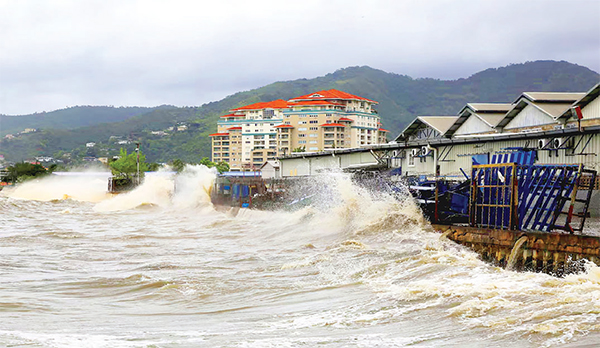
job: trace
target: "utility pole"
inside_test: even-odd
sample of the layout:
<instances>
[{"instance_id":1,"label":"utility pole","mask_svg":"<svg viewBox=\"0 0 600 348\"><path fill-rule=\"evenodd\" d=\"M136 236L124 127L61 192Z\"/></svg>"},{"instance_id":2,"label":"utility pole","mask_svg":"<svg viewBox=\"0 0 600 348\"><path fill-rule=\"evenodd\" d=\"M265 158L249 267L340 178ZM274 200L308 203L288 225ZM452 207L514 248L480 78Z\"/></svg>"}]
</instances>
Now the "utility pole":
<instances>
[{"instance_id":1,"label":"utility pole","mask_svg":"<svg viewBox=\"0 0 600 348\"><path fill-rule=\"evenodd\" d=\"M137 158L136 162L137 166L137 185L141 184L140 183L140 143L138 142L136 142L136 146Z\"/></svg>"}]
</instances>

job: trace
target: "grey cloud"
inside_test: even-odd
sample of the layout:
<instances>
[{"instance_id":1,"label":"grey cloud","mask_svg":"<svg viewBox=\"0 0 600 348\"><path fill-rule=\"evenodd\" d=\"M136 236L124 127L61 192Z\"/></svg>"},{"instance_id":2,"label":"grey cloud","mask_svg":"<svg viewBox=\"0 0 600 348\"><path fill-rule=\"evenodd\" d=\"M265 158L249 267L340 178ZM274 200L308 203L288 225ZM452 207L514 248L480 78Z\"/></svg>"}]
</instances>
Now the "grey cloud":
<instances>
[{"instance_id":1,"label":"grey cloud","mask_svg":"<svg viewBox=\"0 0 600 348\"><path fill-rule=\"evenodd\" d=\"M583 0L525 1L383 1L319 1L285 2L268 0L211 2L205 1L71 1L57 2L35 1L0 2L0 97L0 113L21 114L80 104L127 105L197 105L221 98L236 91L259 87L270 82L322 75L347 66L364 65L414 77L453 79L468 76L483 69L539 59L567 60L600 72L600 2Z\"/></svg>"}]
</instances>

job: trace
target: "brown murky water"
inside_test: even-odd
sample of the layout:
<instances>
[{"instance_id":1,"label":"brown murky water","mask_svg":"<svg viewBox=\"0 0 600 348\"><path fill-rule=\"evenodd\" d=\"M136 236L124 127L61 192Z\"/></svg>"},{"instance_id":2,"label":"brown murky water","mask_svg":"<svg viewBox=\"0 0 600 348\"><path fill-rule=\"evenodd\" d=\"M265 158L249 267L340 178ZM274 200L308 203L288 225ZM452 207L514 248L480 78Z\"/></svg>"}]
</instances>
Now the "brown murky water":
<instances>
[{"instance_id":1,"label":"brown murky water","mask_svg":"<svg viewBox=\"0 0 600 348\"><path fill-rule=\"evenodd\" d=\"M214 175L204 168L191 168L187 175L178 179L178 192L172 193L173 183L169 177L153 177L134 192L111 198L104 194L106 183L104 179L64 177L24 184L0 195L0 346L21 347L424 347L483 347L594 346L600 342L600 269L590 266L587 272L561 279L542 274L510 272L488 265L469 250L439 238L439 234L432 232L409 200L374 195L356 187L342 174L323 178L332 190L309 206L296 211L267 212L243 210L236 213L217 211L210 205L206 192Z\"/></svg>"}]
</instances>

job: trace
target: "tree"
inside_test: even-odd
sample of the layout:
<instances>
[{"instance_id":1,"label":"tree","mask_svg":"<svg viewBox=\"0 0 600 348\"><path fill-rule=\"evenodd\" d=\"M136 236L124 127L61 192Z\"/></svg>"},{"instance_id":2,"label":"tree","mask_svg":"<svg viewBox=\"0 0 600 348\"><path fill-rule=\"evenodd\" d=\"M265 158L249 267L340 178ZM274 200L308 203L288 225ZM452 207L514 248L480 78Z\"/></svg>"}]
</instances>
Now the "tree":
<instances>
[{"instance_id":1,"label":"tree","mask_svg":"<svg viewBox=\"0 0 600 348\"><path fill-rule=\"evenodd\" d=\"M295 148L291 151L294 153L303 152L307 151L306 150L305 146L302 146L300 147Z\"/></svg>"},{"instance_id":2,"label":"tree","mask_svg":"<svg viewBox=\"0 0 600 348\"><path fill-rule=\"evenodd\" d=\"M134 152L130 154L127 153L127 150L121 148L119 158L109 164L113 175L120 178L130 178L136 175L137 171L137 153ZM139 157L139 166L140 176L143 176L143 173L148 170L148 166L145 161L145 157L140 150Z\"/></svg>"},{"instance_id":3,"label":"tree","mask_svg":"<svg viewBox=\"0 0 600 348\"><path fill-rule=\"evenodd\" d=\"M181 160L182 159L176 158L178 159L173 160L170 164L177 173L182 172L185 167L186 163Z\"/></svg>"},{"instance_id":4,"label":"tree","mask_svg":"<svg viewBox=\"0 0 600 348\"><path fill-rule=\"evenodd\" d=\"M214 167L221 173L226 172L230 170L230 168L229 164L223 161L216 163L209 160L208 157L203 157L199 164L204 165L210 168Z\"/></svg>"},{"instance_id":5,"label":"tree","mask_svg":"<svg viewBox=\"0 0 600 348\"><path fill-rule=\"evenodd\" d=\"M231 169L230 168L229 164L223 161L216 163L215 166L219 172L220 173L227 172Z\"/></svg>"},{"instance_id":6,"label":"tree","mask_svg":"<svg viewBox=\"0 0 600 348\"><path fill-rule=\"evenodd\" d=\"M38 164L33 164L25 162L21 162L7 168L8 175L1 179L6 182L14 182L21 181L45 175L48 173L46 169L42 165Z\"/></svg>"}]
</instances>

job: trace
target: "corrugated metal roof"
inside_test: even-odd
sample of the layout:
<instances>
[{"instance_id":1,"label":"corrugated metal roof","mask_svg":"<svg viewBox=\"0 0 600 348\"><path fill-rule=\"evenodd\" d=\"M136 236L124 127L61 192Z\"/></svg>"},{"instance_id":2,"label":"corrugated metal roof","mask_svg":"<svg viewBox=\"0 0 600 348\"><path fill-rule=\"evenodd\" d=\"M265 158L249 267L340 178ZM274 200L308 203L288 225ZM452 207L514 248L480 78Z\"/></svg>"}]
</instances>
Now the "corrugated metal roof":
<instances>
[{"instance_id":1,"label":"corrugated metal roof","mask_svg":"<svg viewBox=\"0 0 600 348\"><path fill-rule=\"evenodd\" d=\"M532 105L553 118L557 120L572 106L574 102L580 99L586 95L585 93L573 93L551 92L525 92L515 101L514 106L497 125L497 127L504 127L520 112L528 105Z\"/></svg>"},{"instance_id":2,"label":"corrugated metal roof","mask_svg":"<svg viewBox=\"0 0 600 348\"><path fill-rule=\"evenodd\" d=\"M501 113L476 113L475 115L483 120L487 123L492 127L494 127L503 119L506 114L505 112Z\"/></svg>"},{"instance_id":3,"label":"corrugated metal roof","mask_svg":"<svg viewBox=\"0 0 600 348\"><path fill-rule=\"evenodd\" d=\"M535 102L567 102L572 103L578 100L583 97L585 93L559 92L524 92L515 102L515 103L523 97Z\"/></svg>"},{"instance_id":4,"label":"corrugated metal roof","mask_svg":"<svg viewBox=\"0 0 600 348\"><path fill-rule=\"evenodd\" d=\"M418 118L423 122L438 131L442 135L451 127L458 118L457 116L419 116Z\"/></svg>"},{"instance_id":5,"label":"corrugated metal roof","mask_svg":"<svg viewBox=\"0 0 600 348\"><path fill-rule=\"evenodd\" d=\"M593 87L582 97L574 103L571 107L578 106L581 108L583 108L595 99L600 95L600 82ZM570 108L563 112L559 118L568 120L572 117L572 113Z\"/></svg>"},{"instance_id":6,"label":"corrugated metal roof","mask_svg":"<svg viewBox=\"0 0 600 348\"><path fill-rule=\"evenodd\" d=\"M501 112L505 113L509 111L513 106L513 104L507 103L468 103L466 107L470 107L474 111L478 113L487 112Z\"/></svg>"},{"instance_id":7,"label":"corrugated metal roof","mask_svg":"<svg viewBox=\"0 0 600 348\"><path fill-rule=\"evenodd\" d=\"M412 134L416 131L424 126L428 126L434 129L442 134L444 134L451 125L455 122L458 117L456 116L418 116L394 139L399 140L407 137Z\"/></svg>"},{"instance_id":8,"label":"corrugated metal roof","mask_svg":"<svg viewBox=\"0 0 600 348\"><path fill-rule=\"evenodd\" d=\"M545 112L551 116L556 119L557 118L561 116L565 111L571 107L572 103L567 102L563 103L546 103L534 102L530 104L532 104L543 110Z\"/></svg>"},{"instance_id":9,"label":"corrugated metal roof","mask_svg":"<svg viewBox=\"0 0 600 348\"><path fill-rule=\"evenodd\" d=\"M461 110L457 119L454 124L450 127L446 133L446 136L452 136L468 118L474 115L486 123L493 128L500 122L505 115L514 105L509 103L468 103Z\"/></svg>"}]
</instances>

